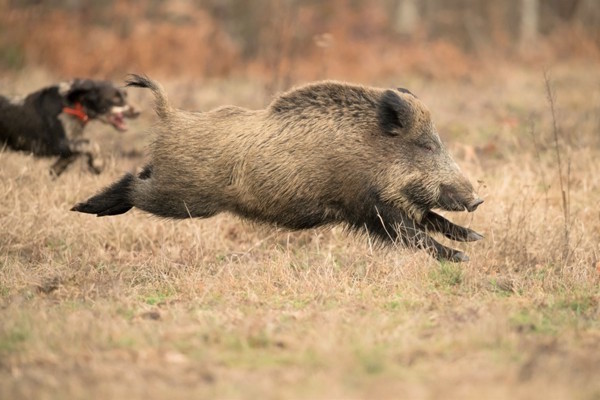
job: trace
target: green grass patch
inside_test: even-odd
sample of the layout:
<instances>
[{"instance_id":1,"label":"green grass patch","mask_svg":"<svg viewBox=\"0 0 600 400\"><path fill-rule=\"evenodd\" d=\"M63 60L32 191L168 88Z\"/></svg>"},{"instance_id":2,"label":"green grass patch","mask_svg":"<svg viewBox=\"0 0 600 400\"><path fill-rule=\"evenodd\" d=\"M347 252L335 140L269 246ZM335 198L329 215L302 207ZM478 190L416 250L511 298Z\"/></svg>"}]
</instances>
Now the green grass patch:
<instances>
[{"instance_id":1,"label":"green grass patch","mask_svg":"<svg viewBox=\"0 0 600 400\"><path fill-rule=\"evenodd\" d=\"M30 335L29 330L22 326L16 326L4 332L0 332L0 354L6 354L11 353L16 351L29 339Z\"/></svg>"},{"instance_id":2,"label":"green grass patch","mask_svg":"<svg viewBox=\"0 0 600 400\"><path fill-rule=\"evenodd\" d=\"M129 321L130 321L134 318L136 314L134 310L130 308L120 307L116 310L117 315L119 315Z\"/></svg>"},{"instance_id":3,"label":"green grass patch","mask_svg":"<svg viewBox=\"0 0 600 400\"><path fill-rule=\"evenodd\" d=\"M456 287L460 285L463 281L463 277L464 273L460 266L457 263L441 262L437 268L430 271L429 276L430 279L433 283L436 288L445 289L451 289Z\"/></svg>"},{"instance_id":4,"label":"green grass patch","mask_svg":"<svg viewBox=\"0 0 600 400\"><path fill-rule=\"evenodd\" d=\"M156 305L164 303L175 294L172 290L165 289L167 290L160 290L156 292L147 294L146 296L141 296L141 300L145 303L149 305Z\"/></svg>"},{"instance_id":5,"label":"green grass patch","mask_svg":"<svg viewBox=\"0 0 600 400\"><path fill-rule=\"evenodd\" d=\"M423 302L419 299L415 299L410 297L406 298L400 294L397 294L394 298L383 303L382 307L386 310L392 312L409 312L421 309L423 306Z\"/></svg>"},{"instance_id":6,"label":"green grass patch","mask_svg":"<svg viewBox=\"0 0 600 400\"><path fill-rule=\"evenodd\" d=\"M139 341L135 338L131 336L127 335L123 335L121 336L115 337L110 339L108 343L111 348L132 349L136 347Z\"/></svg>"},{"instance_id":7,"label":"green grass patch","mask_svg":"<svg viewBox=\"0 0 600 400\"><path fill-rule=\"evenodd\" d=\"M363 348L355 350L354 354L357 362L364 372L370 375L374 375L381 374L386 368L386 359L384 351L386 351L382 348L373 347L369 348Z\"/></svg>"},{"instance_id":8,"label":"green grass patch","mask_svg":"<svg viewBox=\"0 0 600 400\"><path fill-rule=\"evenodd\" d=\"M570 294L555 301L550 300L548 303L534 308L528 308L520 310L510 316L510 322L513 327L520 332L528 332L542 334L553 335L565 330L572 329L587 329L599 326L597 315L598 311L598 297L592 294Z\"/></svg>"},{"instance_id":9,"label":"green grass patch","mask_svg":"<svg viewBox=\"0 0 600 400\"><path fill-rule=\"evenodd\" d=\"M599 297L593 294L577 294L573 296L566 296L560 299L554 304L554 308L572 312L576 316L592 316L598 309Z\"/></svg>"},{"instance_id":10,"label":"green grass patch","mask_svg":"<svg viewBox=\"0 0 600 400\"><path fill-rule=\"evenodd\" d=\"M536 310L522 309L511 315L509 319L511 326L519 332L533 333L549 335L557 334L558 328L554 321L545 314Z\"/></svg>"},{"instance_id":11,"label":"green grass patch","mask_svg":"<svg viewBox=\"0 0 600 400\"><path fill-rule=\"evenodd\" d=\"M0 48L0 66L6 69L18 70L24 67L25 61L25 55L24 51L22 47L16 44L3 44Z\"/></svg>"},{"instance_id":12,"label":"green grass patch","mask_svg":"<svg viewBox=\"0 0 600 400\"><path fill-rule=\"evenodd\" d=\"M491 291L502 297L510 297L514 292L513 286L511 282L503 279L491 278L489 281L491 287Z\"/></svg>"}]
</instances>

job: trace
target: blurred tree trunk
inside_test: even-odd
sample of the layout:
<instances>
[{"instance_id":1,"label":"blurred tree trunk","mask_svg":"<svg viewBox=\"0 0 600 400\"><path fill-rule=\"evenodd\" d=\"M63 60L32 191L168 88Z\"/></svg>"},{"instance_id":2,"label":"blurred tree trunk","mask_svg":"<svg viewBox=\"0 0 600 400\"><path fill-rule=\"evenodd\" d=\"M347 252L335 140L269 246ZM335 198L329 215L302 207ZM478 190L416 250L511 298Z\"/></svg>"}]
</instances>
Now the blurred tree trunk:
<instances>
[{"instance_id":1,"label":"blurred tree trunk","mask_svg":"<svg viewBox=\"0 0 600 400\"><path fill-rule=\"evenodd\" d=\"M532 44L536 41L538 33L539 9L539 5L538 0L521 0L521 24L520 37L521 45L528 45Z\"/></svg>"},{"instance_id":2,"label":"blurred tree trunk","mask_svg":"<svg viewBox=\"0 0 600 400\"><path fill-rule=\"evenodd\" d=\"M394 24L394 28L398 33L406 35L412 35L418 26L420 17L417 2L417 0L398 0Z\"/></svg>"}]
</instances>

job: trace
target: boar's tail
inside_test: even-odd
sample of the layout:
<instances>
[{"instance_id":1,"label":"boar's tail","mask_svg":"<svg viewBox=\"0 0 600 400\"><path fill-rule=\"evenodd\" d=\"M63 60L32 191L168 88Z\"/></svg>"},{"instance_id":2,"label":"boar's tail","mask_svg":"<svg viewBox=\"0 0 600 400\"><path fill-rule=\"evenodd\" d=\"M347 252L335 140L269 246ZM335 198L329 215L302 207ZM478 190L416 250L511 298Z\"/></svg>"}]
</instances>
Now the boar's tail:
<instances>
[{"instance_id":1,"label":"boar's tail","mask_svg":"<svg viewBox=\"0 0 600 400\"><path fill-rule=\"evenodd\" d=\"M132 200L130 200L134 182L136 177L129 173L122 178L108 187L98 194L81 203L76 204L71 210L84 213L95 214L98 216L117 215L122 214L130 210L133 206Z\"/></svg>"},{"instance_id":2,"label":"boar's tail","mask_svg":"<svg viewBox=\"0 0 600 400\"><path fill-rule=\"evenodd\" d=\"M137 87L148 88L154 93L155 99L155 111L161 119L165 119L171 111L171 108L164 88L157 82L144 75L131 74L126 81L126 87Z\"/></svg>"}]
</instances>

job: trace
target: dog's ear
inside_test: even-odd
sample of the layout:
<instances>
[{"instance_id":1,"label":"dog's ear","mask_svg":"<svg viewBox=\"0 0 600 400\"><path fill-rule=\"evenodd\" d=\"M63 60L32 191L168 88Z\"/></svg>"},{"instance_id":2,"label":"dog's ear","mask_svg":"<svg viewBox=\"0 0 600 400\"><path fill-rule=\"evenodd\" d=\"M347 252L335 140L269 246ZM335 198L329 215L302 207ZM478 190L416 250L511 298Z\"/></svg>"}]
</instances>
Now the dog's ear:
<instances>
[{"instance_id":1,"label":"dog's ear","mask_svg":"<svg viewBox=\"0 0 600 400\"><path fill-rule=\"evenodd\" d=\"M81 101L82 97L92 95L90 96L94 96L94 92L97 92L97 87L96 83L92 80L88 79L75 79L71 84L71 86L67 92L65 97L69 103L73 103Z\"/></svg>"},{"instance_id":2,"label":"dog's ear","mask_svg":"<svg viewBox=\"0 0 600 400\"><path fill-rule=\"evenodd\" d=\"M90 118L94 118L99 114L106 113L110 105L105 101L103 101L102 88L98 82L87 79L82 80L77 80L73 81L72 85L66 96L67 101L71 104L79 103L83 105L87 114Z\"/></svg>"},{"instance_id":3,"label":"dog's ear","mask_svg":"<svg viewBox=\"0 0 600 400\"><path fill-rule=\"evenodd\" d=\"M40 115L44 116L50 126L53 126L57 121L56 117L62 112L63 106L63 99L56 86L41 90L34 95L34 104L40 111Z\"/></svg>"}]
</instances>

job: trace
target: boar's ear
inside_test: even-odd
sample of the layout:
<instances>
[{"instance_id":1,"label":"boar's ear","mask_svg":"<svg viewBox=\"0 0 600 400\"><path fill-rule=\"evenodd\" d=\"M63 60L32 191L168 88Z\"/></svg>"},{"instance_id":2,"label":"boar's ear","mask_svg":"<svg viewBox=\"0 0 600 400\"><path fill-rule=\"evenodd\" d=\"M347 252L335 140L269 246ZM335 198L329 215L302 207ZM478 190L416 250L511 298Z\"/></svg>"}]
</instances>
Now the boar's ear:
<instances>
[{"instance_id":1,"label":"boar's ear","mask_svg":"<svg viewBox=\"0 0 600 400\"><path fill-rule=\"evenodd\" d=\"M378 105L377 116L379 124L383 131L387 134L392 135L397 135L401 129L409 128L413 117L413 111L410 103L403 99L393 90L386 90L382 95Z\"/></svg>"},{"instance_id":2,"label":"boar's ear","mask_svg":"<svg viewBox=\"0 0 600 400\"><path fill-rule=\"evenodd\" d=\"M398 87L397 89L399 92L409 94L416 98L418 96L416 96L411 92L407 89L406 88Z\"/></svg>"}]
</instances>

